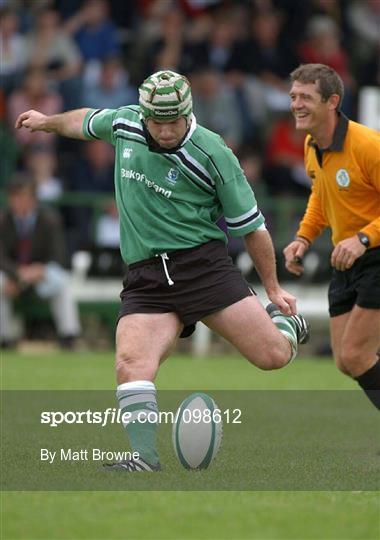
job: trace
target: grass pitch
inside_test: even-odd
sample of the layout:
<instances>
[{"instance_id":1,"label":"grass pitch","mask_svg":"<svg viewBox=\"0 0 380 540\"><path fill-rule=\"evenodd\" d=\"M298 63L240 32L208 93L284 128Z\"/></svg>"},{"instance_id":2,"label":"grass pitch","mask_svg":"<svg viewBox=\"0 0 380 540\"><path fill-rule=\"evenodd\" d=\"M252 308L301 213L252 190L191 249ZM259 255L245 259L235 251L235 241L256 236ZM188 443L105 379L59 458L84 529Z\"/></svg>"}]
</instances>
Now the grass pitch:
<instances>
[{"instance_id":1,"label":"grass pitch","mask_svg":"<svg viewBox=\"0 0 380 540\"><path fill-rule=\"evenodd\" d=\"M104 540L123 539L321 539L380 539L379 492L297 492L283 491L242 492L236 491L166 492L88 491L79 492L4 492L2 496L2 522L1 539L94 539ZM333 390L356 389L356 385L337 371L331 361L301 358L285 369L268 373L260 372L238 357L219 357L196 359L186 356L178 356L169 360L162 366L157 382L158 389L184 390L191 389L225 390L274 389L328 389ZM2 381L4 389L20 390L43 389L76 389L97 390L114 388L113 354L58 354L42 356L25 355L7 353L2 356Z\"/></svg>"}]
</instances>

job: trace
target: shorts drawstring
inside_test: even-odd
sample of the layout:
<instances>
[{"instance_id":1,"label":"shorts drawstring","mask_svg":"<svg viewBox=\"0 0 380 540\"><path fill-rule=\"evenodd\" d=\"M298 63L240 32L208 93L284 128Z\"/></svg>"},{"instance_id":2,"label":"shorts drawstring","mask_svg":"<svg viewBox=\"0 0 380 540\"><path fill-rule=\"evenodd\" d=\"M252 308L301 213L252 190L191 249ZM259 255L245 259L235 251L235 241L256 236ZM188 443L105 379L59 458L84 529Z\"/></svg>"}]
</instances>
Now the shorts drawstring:
<instances>
[{"instance_id":1,"label":"shorts drawstring","mask_svg":"<svg viewBox=\"0 0 380 540\"><path fill-rule=\"evenodd\" d=\"M163 264L164 270L169 286L170 286L174 285L174 281L171 278L168 272L167 266L166 264L166 260L169 260L167 253L161 253L163 254L158 254L155 256L160 256Z\"/></svg>"}]
</instances>

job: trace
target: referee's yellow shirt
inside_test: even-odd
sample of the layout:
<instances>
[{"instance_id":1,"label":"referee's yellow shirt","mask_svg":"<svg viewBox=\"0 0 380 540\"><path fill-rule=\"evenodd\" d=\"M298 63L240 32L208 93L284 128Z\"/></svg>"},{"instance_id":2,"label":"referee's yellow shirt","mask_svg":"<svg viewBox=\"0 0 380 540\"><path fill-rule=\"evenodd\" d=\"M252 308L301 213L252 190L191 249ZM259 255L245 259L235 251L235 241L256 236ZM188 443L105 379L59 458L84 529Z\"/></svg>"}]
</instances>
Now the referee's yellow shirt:
<instances>
[{"instance_id":1,"label":"referee's yellow shirt","mask_svg":"<svg viewBox=\"0 0 380 540\"><path fill-rule=\"evenodd\" d=\"M305 169L312 182L312 190L304 217L296 234L312 242L327 225L331 228L333 245L362 231L369 237L371 247L380 246L380 133L358 123L349 120L340 113L331 146L323 150L319 149L309 134L305 140Z\"/></svg>"}]
</instances>

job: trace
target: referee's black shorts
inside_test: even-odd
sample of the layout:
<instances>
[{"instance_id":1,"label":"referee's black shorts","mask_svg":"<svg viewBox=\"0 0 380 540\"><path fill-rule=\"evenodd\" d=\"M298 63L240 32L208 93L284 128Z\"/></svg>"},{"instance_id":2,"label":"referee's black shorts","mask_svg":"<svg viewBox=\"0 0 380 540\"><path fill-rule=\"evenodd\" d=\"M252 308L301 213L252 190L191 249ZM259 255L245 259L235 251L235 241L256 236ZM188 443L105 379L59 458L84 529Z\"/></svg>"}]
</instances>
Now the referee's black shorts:
<instances>
[{"instance_id":1,"label":"referee's black shorts","mask_svg":"<svg viewBox=\"0 0 380 540\"><path fill-rule=\"evenodd\" d=\"M330 283L328 295L329 299L329 312L331 317L341 315L352 310L355 304L362 308L373 309L380 309L380 247L376 247L368 250L358 259L350 269L343 271L333 270L333 275Z\"/></svg>"},{"instance_id":2,"label":"referee's black shorts","mask_svg":"<svg viewBox=\"0 0 380 540\"><path fill-rule=\"evenodd\" d=\"M157 257L129 265L127 276L123 283L124 287L120 295L122 304L119 314L119 319L127 314L140 313L160 313L175 312L185 326L180 337L188 337L194 332L196 322L244 298L253 294L251 289L239 270L228 255L226 246L222 241L212 240L200 246L168 253L169 258L166 262L168 273L174 284L169 285L161 257Z\"/></svg>"}]
</instances>

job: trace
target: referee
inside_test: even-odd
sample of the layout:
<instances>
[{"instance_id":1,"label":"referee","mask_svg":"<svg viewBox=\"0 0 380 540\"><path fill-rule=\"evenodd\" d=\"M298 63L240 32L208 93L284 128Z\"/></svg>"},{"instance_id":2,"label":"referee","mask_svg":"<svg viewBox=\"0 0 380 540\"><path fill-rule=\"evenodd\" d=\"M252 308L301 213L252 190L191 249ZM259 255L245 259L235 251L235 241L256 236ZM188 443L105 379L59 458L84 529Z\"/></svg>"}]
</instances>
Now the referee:
<instances>
[{"instance_id":1,"label":"referee","mask_svg":"<svg viewBox=\"0 0 380 540\"><path fill-rule=\"evenodd\" d=\"M301 275L303 271L302 258L313 241L325 227L330 227L334 246L331 258L333 274L328 293L329 299L330 329L334 358L339 369L356 380L376 407L380 410L380 361L377 353L380 345L380 133L347 119L340 110L344 90L342 80L332 68L321 64L306 64L299 67L291 73L291 109L295 119L296 129L304 131L307 135L305 141L305 167L313 185L307 208L294 240L284 250L287 268L292 274Z\"/></svg>"}]
</instances>

